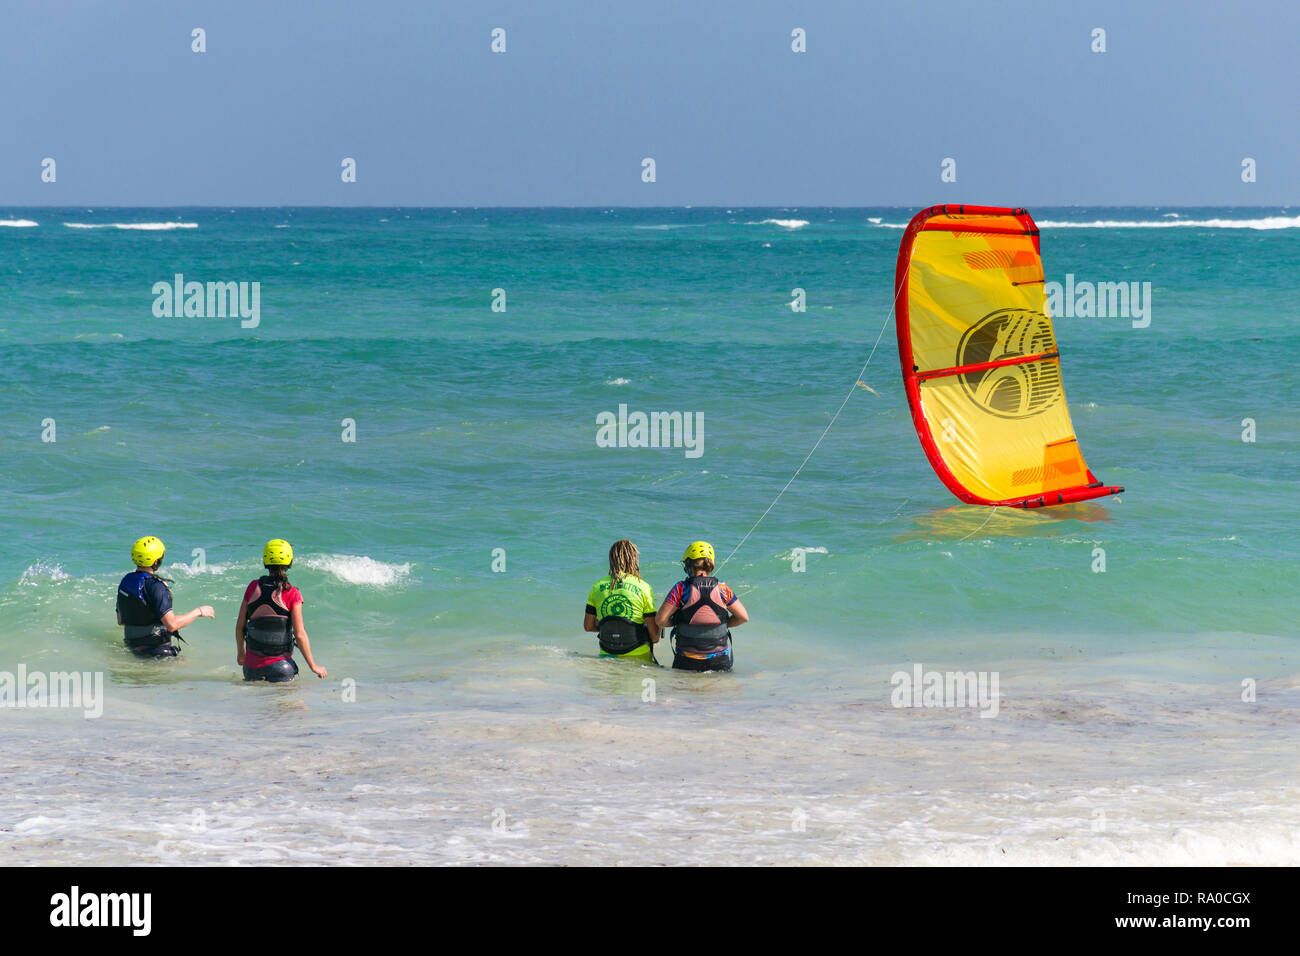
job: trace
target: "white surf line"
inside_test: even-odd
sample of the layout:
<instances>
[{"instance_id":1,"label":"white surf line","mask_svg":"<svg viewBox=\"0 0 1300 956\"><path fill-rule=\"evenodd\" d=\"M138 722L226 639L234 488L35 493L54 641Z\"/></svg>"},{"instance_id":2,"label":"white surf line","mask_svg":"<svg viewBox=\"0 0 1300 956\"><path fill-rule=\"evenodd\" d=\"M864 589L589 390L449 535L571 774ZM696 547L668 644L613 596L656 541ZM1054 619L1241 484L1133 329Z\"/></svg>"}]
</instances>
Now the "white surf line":
<instances>
[{"instance_id":1,"label":"white surf line","mask_svg":"<svg viewBox=\"0 0 1300 956\"><path fill-rule=\"evenodd\" d=\"M870 352L852 386L821 435L790 478L776 496L768 507L716 569L719 571L738 551L775 506L804 468L833 426L862 380L868 366L877 350L885 329L894 315L902 288L900 284ZM913 244L904 273L910 268L910 262L914 248Z\"/></svg>"}]
</instances>

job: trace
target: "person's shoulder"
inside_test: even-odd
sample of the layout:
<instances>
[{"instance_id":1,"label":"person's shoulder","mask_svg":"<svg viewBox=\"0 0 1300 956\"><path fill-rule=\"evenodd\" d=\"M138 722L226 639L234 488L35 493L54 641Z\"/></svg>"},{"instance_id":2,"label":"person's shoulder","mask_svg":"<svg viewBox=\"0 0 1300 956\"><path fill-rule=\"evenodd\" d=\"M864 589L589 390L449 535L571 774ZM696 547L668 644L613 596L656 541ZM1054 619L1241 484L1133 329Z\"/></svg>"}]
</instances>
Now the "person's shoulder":
<instances>
[{"instance_id":1,"label":"person's shoulder","mask_svg":"<svg viewBox=\"0 0 1300 956\"><path fill-rule=\"evenodd\" d=\"M648 581L638 578L639 591L640 591L645 607L650 608L654 608L655 604L654 599L654 591L653 587Z\"/></svg>"},{"instance_id":2,"label":"person's shoulder","mask_svg":"<svg viewBox=\"0 0 1300 956\"><path fill-rule=\"evenodd\" d=\"M291 607L296 604L304 603L304 598L299 588L295 586L291 586L284 594L286 607Z\"/></svg>"},{"instance_id":3,"label":"person's shoulder","mask_svg":"<svg viewBox=\"0 0 1300 956\"><path fill-rule=\"evenodd\" d=\"M605 575L594 583L591 590L593 591L602 590L609 590L612 585L612 579L610 575Z\"/></svg>"},{"instance_id":4,"label":"person's shoulder","mask_svg":"<svg viewBox=\"0 0 1300 956\"><path fill-rule=\"evenodd\" d=\"M165 609L169 607L172 599L170 590L165 581L153 574L149 574L141 581L140 594L144 596L149 603L155 605L156 609Z\"/></svg>"}]
</instances>

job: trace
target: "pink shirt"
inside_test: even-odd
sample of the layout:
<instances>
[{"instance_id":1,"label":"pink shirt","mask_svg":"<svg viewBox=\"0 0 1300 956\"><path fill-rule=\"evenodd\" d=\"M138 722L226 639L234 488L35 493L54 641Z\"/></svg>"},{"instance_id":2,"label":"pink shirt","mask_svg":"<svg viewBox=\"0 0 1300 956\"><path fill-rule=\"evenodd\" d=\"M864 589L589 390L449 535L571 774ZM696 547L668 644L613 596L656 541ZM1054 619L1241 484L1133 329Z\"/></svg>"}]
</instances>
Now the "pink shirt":
<instances>
[{"instance_id":1,"label":"pink shirt","mask_svg":"<svg viewBox=\"0 0 1300 956\"><path fill-rule=\"evenodd\" d=\"M246 647L244 667L257 668L291 657L291 653L272 657L266 657ZM287 610L291 612L294 606L305 603L298 588L290 587L279 593L279 603ZM260 592L259 580L254 580L247 588L244 597L244 602L248 603L256 599Z\"/></svg>"}]
</instances>

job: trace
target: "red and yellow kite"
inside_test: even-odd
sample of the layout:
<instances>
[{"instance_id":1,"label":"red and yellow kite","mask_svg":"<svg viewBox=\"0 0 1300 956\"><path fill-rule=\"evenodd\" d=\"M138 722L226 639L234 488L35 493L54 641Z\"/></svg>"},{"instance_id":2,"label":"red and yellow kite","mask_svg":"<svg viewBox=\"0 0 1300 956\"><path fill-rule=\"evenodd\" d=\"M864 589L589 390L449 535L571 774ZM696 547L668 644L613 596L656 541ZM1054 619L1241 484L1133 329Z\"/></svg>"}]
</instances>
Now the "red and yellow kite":
<instances>
[{"instance_id":1,"label":"red and yellow kite","mask_svg":"<svg viewBox=\"0 0 1300 956\"><path fill-rule=\"evenodd\" d=\"M1063 391L1059 353L1047 307L1038 228L1024 209L939 204L917 213L906 229L900 247L896 272L897 338L906 391L917 435L937 475L958 498L968 503L1032 508L1080 501L1123 492L1123 487L1102 485L1086 466L1075 437Z\"/></svg>"}]
</instances>

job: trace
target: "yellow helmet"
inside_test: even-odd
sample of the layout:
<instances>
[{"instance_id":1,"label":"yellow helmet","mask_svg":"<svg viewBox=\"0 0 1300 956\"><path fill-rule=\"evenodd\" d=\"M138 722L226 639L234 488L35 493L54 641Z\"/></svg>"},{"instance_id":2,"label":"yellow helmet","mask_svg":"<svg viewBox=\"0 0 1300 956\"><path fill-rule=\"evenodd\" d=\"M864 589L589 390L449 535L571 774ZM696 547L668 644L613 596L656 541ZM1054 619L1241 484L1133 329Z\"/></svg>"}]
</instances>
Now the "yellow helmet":
<instances>
[{"instance_id":1,"label":"yellow helmet","mask_svg":"<svg viewBox=\"0 0 1300 956\"><path fill-rule=\"evenodd\" d=\"M282 539L274 539L267 542L264 548L262 557L264 565L268 567L275 566L291 566L293 559L293 551L290 543Z\"/></svg>"},{"instance_id":2,"label":"yellow helmet","mask_svg":"<svg viewBox=\"0 0 1300 956\"><path fill-rule=\"evenodd\" d=\"M708 542L702 541L697 541L688 546L683 556L683 561L691 561L703 558L711 562L715 561L715 553L713 547Z\"/></svg>"},{"instance_id":3,"label":"yellow helmet","mask_svg":"<svg viewBox=\"0 0 1300 956\"><path fill-rule=\"evenodd\" d=\"M165 555L165 546L161 540L153 536L146 536L137 540L132 546L131 555L133 562L138 568L150 568Z\"/></svg>"}]
</instances>

